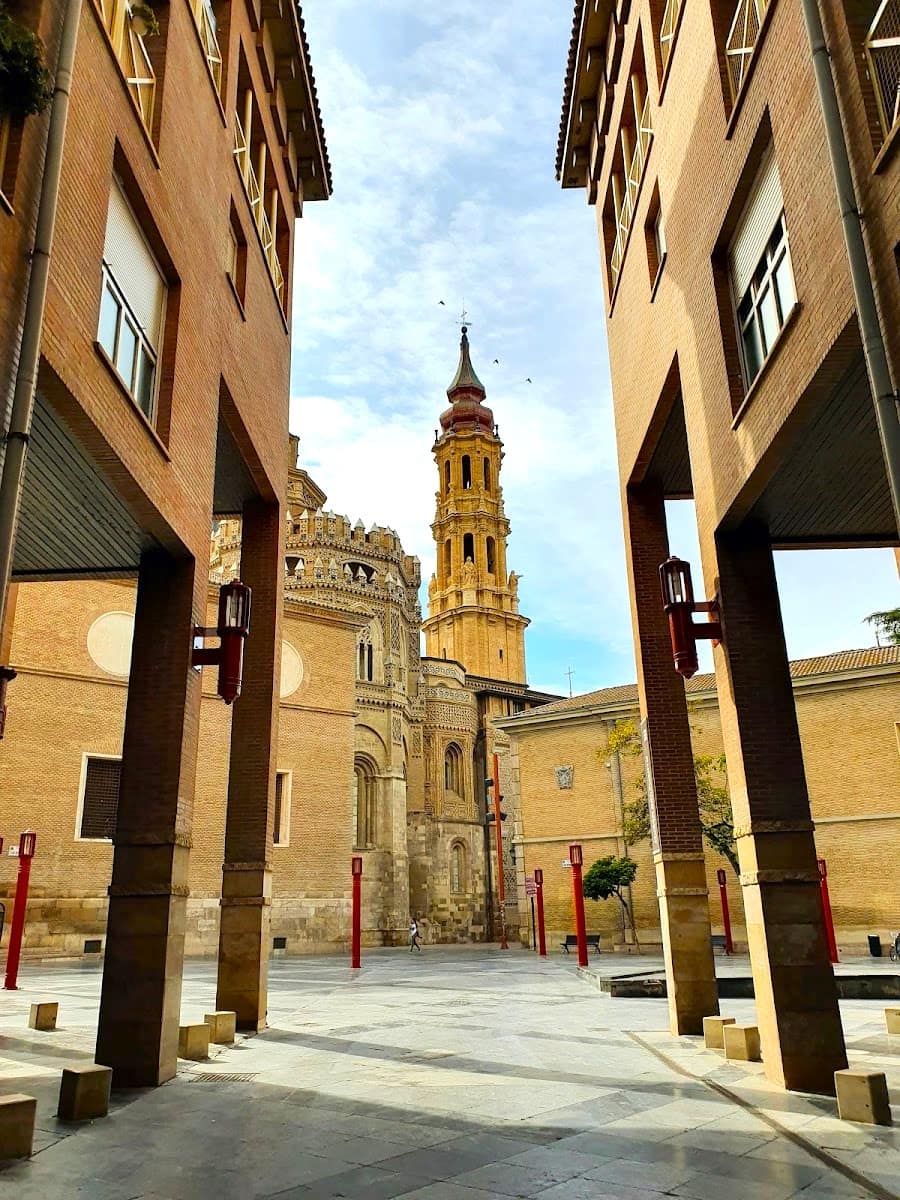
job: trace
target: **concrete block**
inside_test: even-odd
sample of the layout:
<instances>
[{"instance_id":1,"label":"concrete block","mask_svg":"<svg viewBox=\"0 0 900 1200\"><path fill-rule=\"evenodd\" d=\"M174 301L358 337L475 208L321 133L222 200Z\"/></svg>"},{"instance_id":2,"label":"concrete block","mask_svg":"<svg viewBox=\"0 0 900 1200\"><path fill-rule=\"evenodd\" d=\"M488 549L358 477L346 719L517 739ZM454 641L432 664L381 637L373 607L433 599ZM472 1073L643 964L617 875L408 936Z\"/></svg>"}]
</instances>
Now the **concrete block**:
<instances>
[{"instance_id":1,"label":"concrete block","mask_svg":"<svg viewBox=\"0 0 900 1200\"><path fill-rule=\"evenodd\" d=\"M214 1044L232 1045L235 1041L236 1031L236 1013L227 1011L217 1011L212 1013L205 1014L204 1021L209 1028L209 1043Z\"/></svg>"},{"instance_id":2,"label":"concrete block","mask_svg":"<svg viewBox=\"0 0 900 1200\"><path fill-rule=\"evenodd\" d=\"M846 1069L834 1073L839 1117L843 1120L880 1125L891 1125L892 1121L885 1073Z\"/></svg>"},{"instance_id":3,"label":"concrete block","mask_svg":"<svg viewBox=\"0 0 900 1200\"><path fill-rule=\"evenodd\" d=\"M761 1060L760 1041L758 1026L730 1024L723 1028L725 1058L731 1060L757 1062Z\"/></svg>"},{"instance_id":4,"label":"concrete block","mask_svg":"<svg viewBox=\"0 0 900 1200\"><path fill-rule=\"evenodd\" d=\"M204 1060L208 1058L208 1053L210 1037L210 1028L206 1023L180 1026L179 1032L178 1058L193 1060Z\"/></svg>"},{"instance_id":5,"label":"concrete block","mask_svg":"<svg viewBox=\"0 0 900 1200\"><path fill-rule=\"evenodd\" d=\"M32 1150L36 1111L36 1099L23 1094L0 1095L0 1160L5 1160L30 1157Z\"/></svg>"},{"instance_id":6,"label":"concrete block","mask_svg":"<svg viewBox=\"0 0 900 1200\"><path fill-rule=\"evenodd\" d=\"M732 1025L736 1020L732 1017L711 1016L703 1018L703 1031L705 1047L709 1049L724 1049L724 1044L723 1030L726 1025Z\"/></svg>"},{"instance_id":7,"label":"concrete block","mask_svg":"<svg viewBox=\"0 0 900 1200\"><path fill-rule=\"evenodd\" d=\"M888 1034L893 1034L900 1035L900 1007L885 1007L885 1014L886 1024Z\"/></svg>"},{"instance_id":8,"label":"concrete block","mask_svg":"<svg viewBox=\"0 0 900 1200\"><path fill-rule=\"evenodd\" d=\"M32 1004L30 1008L29 1027L41 1031L55 1031L58 1014L58 1003L46 1001Z\"/></svg>"},{"instance_id":9,"label":"concrete block","mask_svg":"<svg viewBox=\"0 0 900 1200\"><path fill-rule=\"evenodd\" d=\"M94 1063L72 1065L63 1069L59 1094L58 1117L66 1121L77 1121L100 1118L107 1115L112 1078L112 1068Z\"/></svg>"}]
</instances>

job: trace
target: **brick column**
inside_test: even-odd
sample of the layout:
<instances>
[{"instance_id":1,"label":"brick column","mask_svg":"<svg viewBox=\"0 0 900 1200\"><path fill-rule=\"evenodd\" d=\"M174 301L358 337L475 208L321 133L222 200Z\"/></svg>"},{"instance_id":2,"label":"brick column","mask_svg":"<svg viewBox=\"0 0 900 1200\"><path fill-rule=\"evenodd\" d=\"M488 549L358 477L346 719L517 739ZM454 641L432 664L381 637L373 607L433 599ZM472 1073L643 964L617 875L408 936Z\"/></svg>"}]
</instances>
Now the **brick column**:
<instances>
[{"instance_id":1,"label":"brick column","mask_svg":"<svg viewBox=\"0 0 900 1200\"><path fill-rule=\"evenodd\" d=\"M827 946L810 809L772 553L766 528L750 524L738 531L717 537L718 583L724 623L724 652L717 654L717 684L739 858L763 1059L768 1077L786 1088L834 1094L833 1072L847 1065L834 978Z\"/></svg>"},{"instance_id":2,"label":"brick column","mask_svg":"<svg viewBox=\"0 0 900 1200\"><path fill-rule=\"evenodd\" d=\"M97 1062L112 1067L114 1087L153 1086L172 1078L176 1073L191 821L195 778L200 695L200 675L189 667L193 625L205 610L206 578L193 561L175 560L162 553L145 554L140 565L125 726L96 1054Z\"/></svg>"},{"instance_id":3,"label":"brick column","mask_svg":"<svg viewBox=\"0 0 900 1200\"><path fill-rule=\"evenodd\" d=\"M244 506L242 527L241 580L252 588L251 630L246 642L242 691L233 706L218 963L216 1008L237 1013L237 1029L257 1030L265 1026L267 1003L267 978L270 947L271 865L280 673L281 623L283 600L283 528L280 505L256 500Z\"/></svg>"},{"instance_id":4,"label":"brick column","mask_svg":"<svg viewBox=\"0 0 900 1200\"><path fill-rule=\"evenodd\" d=\"M657 882L671 1030L676 1034L701 1034L703 1017L718 1014L718 999L711 939L708 894L684 683L674 670L667 620L663 610L658 569L669 553L663 492L655 486L643 485L628 489L625 510L626 536L641 713L648 729L657 830L652 845Z\"/></svg>"}]
</instances>

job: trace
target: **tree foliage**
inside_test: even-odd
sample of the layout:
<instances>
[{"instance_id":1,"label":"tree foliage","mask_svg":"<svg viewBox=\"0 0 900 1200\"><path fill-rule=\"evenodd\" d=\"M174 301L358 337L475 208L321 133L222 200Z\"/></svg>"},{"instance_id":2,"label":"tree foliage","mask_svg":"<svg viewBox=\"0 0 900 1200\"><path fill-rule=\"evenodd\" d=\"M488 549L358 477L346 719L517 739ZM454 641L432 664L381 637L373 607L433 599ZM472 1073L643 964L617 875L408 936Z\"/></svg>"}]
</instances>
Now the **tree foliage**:
<instances>
[{"instance_id":1,"label":"tree foliage","mask_svg":"<svg viewBox=\"0 0 900 1200\"><path fill-rule=\"evenodd\" d=\"M739 865L735 846L733 817L727 783L727 773L725 755L694 754L693 758L700 819L703 835L709 845L728 860L735 872L739 875ZM633 845L651 836L651 827L645 777L642 772L634 785L634 796L623 804L623 835L626 845ZM608 737L604 752L606 756L617 753L624 757L636 757L642 754L641 740L635 721L631 718L618 720Z\"/></svg>"},{"instance_id":2,"label":"tree foliage","mask_svg":"<svg viewBox=\"0 0 900 1200\"><path fill-rule=\"evenodd\" d=\"M631 909L623 893L623 889L628 887L633 883L638 865L628 857L607 856L596 860L583 877L583 893L586 898L596 901L609 899L614 896L618 899L629 921L635 945L639 950L639 944L634 920Z\"/></svg>"},{"instance_id":3,"label":"tree foliage","mask_svg":"<svg viewBox=\"0 0 900 1200\"><path fill-rule=\"evenodd\" d=\"M44 63L42 42L34 33L11 16L4 5L0 2L0 116L5 115L18 119L41 112L52 98L52 81Z\"/></svg>"},{"instance_id":4,"label":"tree foliage","mask_svg":"<svg viewBox=\"0 0 900 1200\"><path fill-rule=\"evenodd\" d=\"M900 608L889 610L874 612L865 618L865 622L874 626L877 632L891 645L900 645Z\"/></svg>"}]
</instances>

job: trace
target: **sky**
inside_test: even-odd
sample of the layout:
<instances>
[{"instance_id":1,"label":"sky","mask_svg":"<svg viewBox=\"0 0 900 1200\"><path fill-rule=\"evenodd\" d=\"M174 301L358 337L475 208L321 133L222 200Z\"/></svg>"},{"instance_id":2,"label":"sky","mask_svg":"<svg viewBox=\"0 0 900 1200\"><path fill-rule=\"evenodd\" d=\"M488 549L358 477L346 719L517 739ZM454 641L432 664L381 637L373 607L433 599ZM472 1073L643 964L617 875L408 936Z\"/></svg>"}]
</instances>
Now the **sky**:
<instances>
[{"instance_id":1,"label":"sky","mask_svg":"<svg viewBox=\"0 0 900 1200\"><path fill-rule=\"evenodd\" d=\"M438 479L430 447L458 360L459 313L468 312L473 365L485 386L506 449L501 480L510 523L508 563L520 576L521 610L532 622L526 636L529 683L556 693L579 692L633 680L635 671L627 592L600 269L594 215L582 191L562 191L554 177L555 151L571 18L570 0L520 0L513 6L472 0L304 0L303 10L332 166L334 191L330 201L306 204L298 232L295 267L291 423L301 438L301 463L328 495L328 509L397 530L407 551L422 559L423 599L435 558L431 530ZM897 604L899 580L889 551L779 553L778 572L789 652L796 658L875 642L864 615ZM692 560L699 577L699 553L691 503L669 505L672 551Z\"/></svg>"}]
</instances>

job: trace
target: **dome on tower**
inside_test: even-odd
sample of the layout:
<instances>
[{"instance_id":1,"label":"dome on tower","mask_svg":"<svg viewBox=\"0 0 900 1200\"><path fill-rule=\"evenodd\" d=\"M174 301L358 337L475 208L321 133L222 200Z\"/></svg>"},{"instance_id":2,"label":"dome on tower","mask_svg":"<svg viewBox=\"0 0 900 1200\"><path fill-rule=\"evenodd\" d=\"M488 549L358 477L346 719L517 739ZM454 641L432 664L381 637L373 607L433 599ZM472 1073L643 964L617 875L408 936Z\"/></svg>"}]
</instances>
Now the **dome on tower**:
<instances>
[{"instance_id":1,"label":"dome on tower","mask_svg":"<svg viewBox=\"0 0 900 1200\"><path fill-rule=\"evenodd\" d=\"M470 357L466 325L462 329L459 365L447 393L452 405L440 415L440 423L444 433L458 430L483 429L489 433L494 432L494 417L492 411L483 402L486 396L485 388L475 373Z\"/></svg>"}]
</instances>

